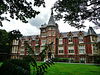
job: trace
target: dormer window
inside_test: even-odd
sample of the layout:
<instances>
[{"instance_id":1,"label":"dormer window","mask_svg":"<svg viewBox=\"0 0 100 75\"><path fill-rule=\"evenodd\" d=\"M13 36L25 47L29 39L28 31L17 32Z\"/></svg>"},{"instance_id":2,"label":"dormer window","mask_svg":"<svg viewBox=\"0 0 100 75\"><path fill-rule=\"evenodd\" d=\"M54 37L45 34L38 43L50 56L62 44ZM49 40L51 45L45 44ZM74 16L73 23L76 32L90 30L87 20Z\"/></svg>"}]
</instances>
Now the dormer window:
<instances>
[{"instance_id":1,"label":"dormer window","mask_svg":"<svg viewBox=\"0 0 100 75\"><path fill-rule=\"evenodd\" d=\"M51 30L51 27L49 27L49 30Z\"/></svg>"},{"instance_id":2,"label":"dormer window","mask_svg":"<svg viewBox=\"0 0 100 75\"><path fill-rule=\"evenodd\" d=\"M36 44L38 44L39 39L36 39Z\"/></svg>"},{"instance_id":3,"label":"dormer window","mask_svg":"<svg viewBox=\"0 0 100 75\"><path fill-rule=\"evenodd\" d=\"M24 46L24 40L22 40L22 46Z\"/></svg>"},{"instance_id":4,"label":"dormer window","mask_svg":"<svg viewBox=\"0 0 100 75\"><path fill-rule=\"evenodd\" d=\"M29 39L29 44L31 47L31 39Z\"/></svg>"},{"instance_id":5,"label":"dormer window","mask_svg":"<svg viewBox=\"0 0 100 75\"><path fill-rule=\"evenodd\" d=\"M79 36L79 42L83 42L83 35L81 33Z\"/></svg>"},{"instance_id":6,"label":"dormer window","mask_svg":"<svg viewBox=\"0 0 100 75\"><path fill-rule=\"evenodd\" d=\"M59 38L59 44L62 44L63 42L63 40L61 36Z\"/></svg>"},{"instance_id":7,"label":"dormer window","mask_svg":"<svg viewBox=\"0 0 100 75\"><path fill-rule=\"evenodd\" d=\"M46 37L46 33L42 33L42 37Z\"/></svg>"},{"instance_id":8,"label":"dormer window","mask_svg":"<svg viewBox=\"0 0 100 75\"><path fill-rule=\"evenodd\" d=\"M69 43L73 41L72 39L72 35L69 35Z\"/></svg>"},{"instance_id":9,"label":"dormer window","mask_svg":"<svg viewBox=\"0 0 100 75\"><path fill-rule=\"evenodd\" d=\"M42 32L45 32L45 29L43 29Z\"/></svg>"}]
</instances>

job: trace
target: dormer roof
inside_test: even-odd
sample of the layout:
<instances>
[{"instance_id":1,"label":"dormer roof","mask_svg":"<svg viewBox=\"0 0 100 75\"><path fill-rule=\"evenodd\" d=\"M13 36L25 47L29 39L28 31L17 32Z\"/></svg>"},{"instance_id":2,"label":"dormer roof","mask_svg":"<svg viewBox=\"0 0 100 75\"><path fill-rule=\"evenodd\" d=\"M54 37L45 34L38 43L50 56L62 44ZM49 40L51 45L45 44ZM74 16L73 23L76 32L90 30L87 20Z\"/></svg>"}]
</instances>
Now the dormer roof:
<instances>
[{"instance_id":1,"label":"dormer roof","mask_svg":"<svg viewBox=\"0 0 100 75\"><path fill-rule=\"evenodd\" d=\"M89 27L87 34L87 36L92 35L97 36L96 32L94 31L92 27Z\"/></svg>"}]
</instances>

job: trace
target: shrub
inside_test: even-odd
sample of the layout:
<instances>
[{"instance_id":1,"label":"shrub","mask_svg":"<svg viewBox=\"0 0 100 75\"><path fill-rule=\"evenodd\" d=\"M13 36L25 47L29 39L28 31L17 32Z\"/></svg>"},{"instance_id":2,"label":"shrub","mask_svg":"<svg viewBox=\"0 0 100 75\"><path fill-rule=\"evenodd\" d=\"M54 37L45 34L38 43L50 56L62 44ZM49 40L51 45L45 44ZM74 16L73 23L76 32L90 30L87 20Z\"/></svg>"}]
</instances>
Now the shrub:
<instances>
[{"instance_id":1,"label":"shrub","mask_svg":"<svg viewBox=\"0 0 100 75\"><path fill-rule=\"evenodd\" d=\"M52 60L55 62L68 62L70 61L66 58L53 58Z\"/></svg>"},{"instance_id":2,"label":"shrub","mask_svg":"<svg viewBox=\"0 0 100 75\"><path fill-rule=\"evenodd\" d=\"M83 60L81 60L81 63L85 63L85 61Z\"/></svg>"},{"instance_id":3,"label":"shrub","mask_svg":"<svg viewBox=\"0 0 100 75\"><path fill-rule=\"evenodd\" d=\"M100 58L96 58L95 61L96 64L100 64Z\"/></svg>"},{"instance_id":4,"label":"shrub","mask_svg":"<svg viewBox=\"0 0 100 75\"><path fill-rule=\"evenodd\" d=\"M71 60L72 64L74 61L72 58Z\"/></svg>"},{"instance_id":5,"label":"shrub","mask_svg":"<svg viewBox=\"0 0 100 75\"><path fill-rule=\"evenodd\" d=\"M79 61L77 60L75 61L73 62L75 63L79 63Z\"/></svg>"}]
</instances>

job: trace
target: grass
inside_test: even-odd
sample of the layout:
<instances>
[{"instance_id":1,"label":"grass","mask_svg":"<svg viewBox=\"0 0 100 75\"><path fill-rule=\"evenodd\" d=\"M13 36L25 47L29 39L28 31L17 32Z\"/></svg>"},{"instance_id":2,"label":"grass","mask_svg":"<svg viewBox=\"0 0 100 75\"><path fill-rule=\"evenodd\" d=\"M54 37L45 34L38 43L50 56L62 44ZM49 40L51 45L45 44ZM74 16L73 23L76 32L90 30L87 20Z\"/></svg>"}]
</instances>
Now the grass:
<instances>
[{"instance_id":1,"label":"grass","mask_svg":"<svg viewBox=\"0 0 100 75\"><path fill-rule=\"evenodd\" d=\"M100 75L100 66L93 65L83 64L73 64L59 63L54 63L56 64L50 67L48 67L47 71L48 72L44 74L46 75ZM39 62L38 61L38 65L41 65L43 63ZM31 71L31 75L33 75L33 71ZM0 67L2 64L2 62L0 62ZM32 66L31 65L31 70L33 70Z\"/></svg>"},{"instance_id":2,"label":"grass","mask_svg":"<svg viewBox=\"0 0 100 75\"><path fill-rule=\"evenodd\" d=\"M100 75L100 66L93 65L81 64L73 64L59 63L54 63L56 64L47 69L47 73L44 74L46 75ZM39 65L42 63L38 63Z\"/></svg>"}]
</instances>

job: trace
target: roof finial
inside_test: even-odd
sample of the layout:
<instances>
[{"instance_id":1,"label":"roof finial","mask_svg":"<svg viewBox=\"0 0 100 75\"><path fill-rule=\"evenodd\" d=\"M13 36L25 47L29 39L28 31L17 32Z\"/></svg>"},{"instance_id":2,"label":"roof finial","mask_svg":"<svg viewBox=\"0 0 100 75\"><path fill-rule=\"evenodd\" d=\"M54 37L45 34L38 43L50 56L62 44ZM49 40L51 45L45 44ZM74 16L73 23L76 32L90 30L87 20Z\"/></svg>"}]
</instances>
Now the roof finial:
<instances>
[{"instance_id":1,"label":"roof finial","mask_svg":"<svg viewBox=\"0 0 100 75\"><path fill-rule=\"evenodd\" d=\"M51 15L53 15L53 9L51 7Z\"/></svg>"}]
</instances>

